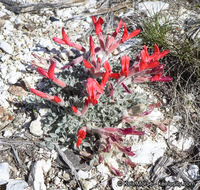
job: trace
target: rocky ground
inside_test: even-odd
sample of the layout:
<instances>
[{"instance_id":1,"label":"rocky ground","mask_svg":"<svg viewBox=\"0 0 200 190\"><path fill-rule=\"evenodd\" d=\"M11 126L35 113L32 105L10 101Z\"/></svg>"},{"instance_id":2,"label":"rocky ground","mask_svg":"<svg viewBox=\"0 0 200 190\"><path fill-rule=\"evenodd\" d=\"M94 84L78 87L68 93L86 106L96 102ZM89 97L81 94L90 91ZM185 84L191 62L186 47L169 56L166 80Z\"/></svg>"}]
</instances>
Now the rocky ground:
<instances>
[{"instance_id":1,"label":"rocky ground","mask_svg":"<svg viewBox=\"0 0 200 190\"><path fill-rule=\"evenodd\" d=\"M42 190L49 189L53 190L64 189L112 189L116 190L127 189L152 189L168 189L172 190L187 189L197 190L200 185L199 165L198 158L199 151L197 138L192 134L182 135L179 128L184 128L183 115L177 112L171 115L170 111L173 105L168 104L167 93L160 95L158 90L153 89L146 84L134 85L134 91L139 93L152 100L161 99L164 108L155 110L144 119L153 123L165 120L167 124L167 131L164 132L158 128L152 133L148 128L144 130L147 134L144 138L132 137L126 137L125 141L131 143L135 156L130 158L137 166L133 168L126 165L120 165L120 170L125 174L121 177L114 176L104 163L98 164L88 158L81 162L84 153L74 147L70 148L63 146L62 143L53 147L46 147L42 120L50 109L39 107L35 111L27 106L26 101L29 97L34 97L29 91L30 87L35 88L43 82L41 77L31 66L33 60L38 61L34 58L33 53L45 59L52 57L58 59L58 69L70 61L68 57L74 55L69 47L63 48L53 42L52 37L60 37L63 25L72 42L77 41L89 49L89 36L93 31L91 15L101 16L107 21L114 21L105 26L104 31L110 33L116 28L116 22L121 18L132 28L142 27L142 21L160 11L163 17L169 17L175 24L178 39L186 32L187 21L200 19L199 1L167 1L163 2L139 1L113 1L72 1L61 6L63 2L51 1L46 2L30 0L22 1L17 0L8 2L0 1L0 128L0 189L13 190L22 190L29 189ZM114 53L115 56L122 51L131 53L129 47L133 46L141 50L143 44L142 39L138 37L123 46ZM190 102L188 104L189 114L193 113L195 117L200 117L197 112L199 108L194 106L191 102L195 101L195 94L189 93L185 95ZM168 182L167 187L162 184L156 185L161 178ZM114 156L108 162L118 165ZM142 184L132 184L137 181ZM115 20L109 18L114 16ZM60 69L55 72L59 73Z\"/></svg>"}]
</instances>

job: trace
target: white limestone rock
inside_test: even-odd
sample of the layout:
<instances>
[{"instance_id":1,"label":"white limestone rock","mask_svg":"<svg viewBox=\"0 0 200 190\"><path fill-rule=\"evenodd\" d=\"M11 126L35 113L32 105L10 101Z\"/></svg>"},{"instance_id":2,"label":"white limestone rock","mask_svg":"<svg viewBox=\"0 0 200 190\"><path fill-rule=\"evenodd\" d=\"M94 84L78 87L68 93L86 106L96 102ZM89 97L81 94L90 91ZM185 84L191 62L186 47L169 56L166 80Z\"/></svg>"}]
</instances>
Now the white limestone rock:
<instances>
[{"instance_id":1,"label":"white limestone rock","mask_svg":"<svg viewBox=\"0 0 200 190\"><path fill-rule=\"evenodd\" d=\"M0 49L2 49L5 53L9 54L13 54L13 50L12 46L8 43L4 41L3 41L1 42L0 43Z\"/></svg>"},{"instance_id":2,"label":"white limestone rock","mask_svg":"<svg viewBox=\"0 0 200 190\"><path fill-rule=\"evenodd\" d=\"M90 178L89 177L89 173L86 171L87 172L80 170L79 169L78 174L79 178L84 179Z\"/></svg>"},{"instance_id":3,"label":"white limestone rock","mask_svg":"<svg viewBox=\"0 0 200 190\"><path fill-rule=\"evenodd\" d=\"M174 145L179 151L187 151L194 143L194 139L191 137L180 137L177 141L177 137L174 135L172 135L169 140L173 146Z\"/></svg>"},{"instance_id":4,"label":"white limestone rock","mask_svg":"<svg viewBox=\"0 0 200 190\"><path fill-rule=\"evenodd\" d=\"M135 156L131 157L131 156L129 157L131 161L137 164L145 165L146 164L154 164L157 159L163 156L166 150L167 146L165 141L164 138L161 137L159 138L151 140L150 137L146 140L142 142L137 144L133 144L132 149L132 150L135 154Z\"/></svg>"},{"instance_id":5,"label":"white limestone rock","mask_svg":"<svg viewBox=\"0 0 200 190\"><path fill-rule=\"evenodd\" d=\"M188 171L187 171L189 175L193 180L197 180L200 175L199 174L199 167L196 165L190 165Z\"/></svg>"},{"instance_id":6,"label":"white limestone rock","mask_svg":"<svg viewBox=\"0 0 200 190\"><path fill-rule=\"evenodd\" d=\"M8 182L10 176L9 175L10 170L10 166L7 162L4 162L0 163L0 185L4 184Z\"/></svg>"},{"instance_id":7,"label":"white limestone rock","mask_svg":"<svg viewBox=\"0 0 200 190\"><path fill-rule=\"evenodd\" d=\"M42 128L42 124L40 120L41 118L42 117L38 117L37 120L32 121L29 128L31 133L32 134L36 136L42 136L43 132Z\"/></svg>"},{"instance_id":8,"label":"white limestone rock","mask_svg":"<svg viewBox=\"0 0 200 190\"><path fill-rule=\"evenodd\" d=\"M82 181L84 189L86 190L90 190L94 188L96 186L97 182L97 180L95 179L90 179L92 180L87 181L89 180L84 180Z\"/></svg>"},{"instance_id":9,"label":"white limestone rock","mask_svg":"<svg viewBox=\"0 0 200 190\"><path fill-rule=\"evenodd\" d=\"M44 161L46 160L41 160L37 161L34 165L30 176L28 177L31 178L31 176L33 180L33 184L34 190L45 190L47 189L45 183L44 178L44 174L45 174L50 170L51 166L51 162L50 160Z\"/></svg>"},{"instance_id":10,"label":"white limestone rock","mask_svg":"<svg viewBox=\"0 0 200 190\"><path fill-rule=\"evenodd\" d=\"M17 82L21 77L22 79L22 73L14 71L13 71L9 73L8 72L7 79L9 84L13 84L17 83Z\"/></svg>"},{"instance_id":11,"label":"white limestone rock","mask_svg":"<svg viewBox=\"0 0 200 190\"><path fill-rule=\"evenodd\" d=\"M144 12L148 17L150 17L163 10L165 10L169 8L169 4L161 1L145 1L147 2L142 2L138 4L138 8L140 12Z\"/></svg>"},{"instance_id":12,"label":"white limestone rock","mask_svg":"<svg viewBox=\"0 0 200 190\"><path fill-rule=\"evenodd\" d=\"M102 163L98 165L97 168L98 172L99 172L104 175L106 175L110 174L110 172L107 166L106 167L104 163Z\"/></svg>"},{"instance_id":13,"label":"white limestone rock","mask_svg":"<svg viewBox=\"0 0 200 190\"><path fill-rule=\"evenodd\" d=\"M25 189L29 186L28 185L24 180L14 179L10 179L6 187L6 190L27 190Z\"/></svg>"}]
</instances>

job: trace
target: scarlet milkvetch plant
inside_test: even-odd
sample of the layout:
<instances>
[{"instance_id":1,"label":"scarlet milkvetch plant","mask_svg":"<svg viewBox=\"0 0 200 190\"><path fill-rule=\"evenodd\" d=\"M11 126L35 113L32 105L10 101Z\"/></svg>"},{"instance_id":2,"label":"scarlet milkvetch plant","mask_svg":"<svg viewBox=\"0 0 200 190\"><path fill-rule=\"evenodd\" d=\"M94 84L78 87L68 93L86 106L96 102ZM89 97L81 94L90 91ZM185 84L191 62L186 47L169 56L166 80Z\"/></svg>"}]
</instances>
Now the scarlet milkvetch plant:
<instances>
[{"instance_id":1,"label":"scarlet milkvetch plant","mask_svg":"<svg viewBox=\"0 0 200 190\"><path fill-rule=\"evenodd\" d=\"M70 38L67 35L64 28L62 28L62 38L53 37L53 41L62 45L67 45L80 51L82 55L76 58L69 64L68 64L61 68L64 70L81 63L85 68L85 72L89 74L85 85L87 96L84 100L84 105L81 111L76 106L72 105L71 106L73 113L77 116L82 116L86 114L90 106L96 106L99 102L100 97L106 92L112 98L115 88L120 85L124 88L127 93L131 94L132 92L125 83L130 77L134 83L160 81L167 82L173 80L169 77L163 76L164 65L159 62L160 59L169 53L169 49L161 52L156 44L154 46L154 51L152 55L149 55L146 45L138 56L140 59L132 64L130 64L131 58L127 55L123 55L120 60L121 64L121 70L117 72L112 72L112 66L109 59L113 56L112 52L122 44L131 38L137 36L140 32L140 30L135 30L130 33L128 32L126 24L121 19L115 31L110 36L108 35L104 38L102 27L104 21L101 17L97 18L93 16L92 19L97 37L99 41L99 46L95 45L92 34L89 39L89 52L81 45L71 42ZM127 135L144 135L144 132L136 131L134 127L123 129L111 128L107 127L102 129L92 129L84 126L77 133L78 140L77 141L77 147L79 147L83 139L85 139L88 131L92 131L93 130L100 135L103 141L101 147L105 147L100 152L106 152L110 151L112 146L116 147L124 153L130 156L134 156L134 153L132 152L130 147L125 147L123 144L122 136ZM47 78L62 88L68 88L67 84L56 77L54 72L56 68L56 63L54 60L49 67L48 71L34 64L35 67L38 73ZM65 104L62 98L57 96L52 96L34 89L29 90L38 96L64 107ZM127 122L131 121L135 118L147 115L157 106L153 105L150 110L134 117L123 116L122 121ZM116 174L119 174L116 168L109 164L109 168ZM125 162L133 166L134 164L128 158ZM123 32L120 38L118 35L123 26ZM101 153L99 158L103 157ZM41 62L40 57L39 60Z\"/></svg>"}]
</instances>

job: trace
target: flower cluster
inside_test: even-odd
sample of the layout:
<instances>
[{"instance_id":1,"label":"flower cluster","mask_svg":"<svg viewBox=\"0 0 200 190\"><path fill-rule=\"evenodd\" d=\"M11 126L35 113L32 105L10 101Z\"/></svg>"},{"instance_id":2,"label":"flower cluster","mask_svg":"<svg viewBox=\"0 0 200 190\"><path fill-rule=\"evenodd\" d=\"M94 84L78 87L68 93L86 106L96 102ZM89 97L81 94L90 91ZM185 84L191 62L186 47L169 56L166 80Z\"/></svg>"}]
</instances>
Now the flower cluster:
<instances>
[{"instance_id":1,"label":"flower cluster","mask_svg":"<svg viewBox=\"0 0 200 190\"><path fill-rule=\"evenodd\" d=\"M131 135L142 135L146 134L142 131L137 131L135 126L132 126L132 127L121 129L123 128L113 128L109 127L93 129L89 129L88 131L92 130L93 133L98 133L101 137L101 142L99 152L100 152L99 157L99 162L100 164L103 160L105 156L105 154L110 152L112 148L113 149L116 148L120 151L129 156L133 156L136 155L132 152L131 147L127 147L122 144L123 143L123 139L122 136ZM107 164L112 172L116 175L120 176L123 174L117 169L119 168L115 168L111 163L107 162L106 164ZM127 158L124 161L128 164L133 167L136 165Z\"/></svg>"},{"instance_id":2,"label":"flower cluster","mask_svg":"<svg viewBox=\"0 0 200 190\"><path fill-rule=\"evenodd\" d=\"M74 60L69 64L61 68L66 69L76 64L83 64L85 71L91 73L87 79L86 88L88 95L84 100L84 105L81 111L76 107L72 105L72 110L75 115L80 116L84 115L88 110L90 105L96 106L101 96L107 91L110 96L112 96L115 89L116 85L122 85L126 92L131 93L131 90L123 83L130 77L134 83L145 82L162 81L167 82L173 80L169 77L163 77L164 65L159 62L160 59L169 53L169 49L161 52L156 44L154 45L155 49L153 54L149 55L146 45L138 56L139 60L131 65L130 62L131 58L127 55L121 56L121 70L117 72L112 72L112 66L109 62L109 58L112 56L112 52L122 44L131 38L137 36L140 32L140 30L135 30L128 34L127 26L121 19L115 31L109 36L109 35L104 39L102 27L104 21L101 17L97 18L93 16L92 19L99 42L99 46L95 47L95 43L91 34L89 41L90 45L89 52L81 45L71 42L63 27L62 30L62 38L53 37L53 41L62 45L67 45L81 51L83 54ZM102 144L103 152L109 152L112 146L114 146L124 153L130 156L134 156L134 153L132 152L130 147L125 147L121 144L123 140L122 140L121 136L126 135L144 135L144 132L136 131L134 127L124 129L112 128L108 127L103 129L94 129L99 133L106 143ZM38 73L49 79L61 88L67 88L67 84L55 77L54 71L56 67L56 62L54 60L49 67L48 71L38 66L35 66ZM30 91L39 96L61 106L65 105L63 99L55 95L53 96L31 88ZM78 132L77 148L79 147L82 141L86 136L87 127L83 126ZM121 37L117 37L122 27L124 28L123 32ZM133 118L124 117L122 121L132 120ZM117 170L111 166L113 172L117 174ZM129 161L126 160L129 164L135 165ZM149 114L149 113L144 113L141 115ZM109 88L105 87L109 84ZM136 116L140 118L140 115Z\"/></svg>"}]
</instances>

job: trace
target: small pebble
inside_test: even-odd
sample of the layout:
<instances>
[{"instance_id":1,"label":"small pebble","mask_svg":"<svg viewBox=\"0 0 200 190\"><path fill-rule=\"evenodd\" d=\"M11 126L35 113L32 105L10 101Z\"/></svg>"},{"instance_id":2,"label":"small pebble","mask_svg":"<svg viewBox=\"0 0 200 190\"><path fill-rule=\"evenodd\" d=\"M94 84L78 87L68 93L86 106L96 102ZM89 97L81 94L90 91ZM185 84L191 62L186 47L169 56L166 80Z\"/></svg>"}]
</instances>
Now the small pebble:
<instances>
[{"instance_id":1,"label":"small pebble","mask_svg":"<svg viewBox=\"0 0 200 190\"><path fill-rule=\"evenodd\" d=\"M40 120L42 118L38 117L37 120L32 121L29 128L31 133L32 134L36 136L42 136L43 132L42 128L42 124Z\"/></svg>"},{"instance_id":2,"label":"small pebble","mask_svg":"<svg viewBox=\"0 0 200 190\"><path fill-rule=\"evenodd\" d=\"M19 72L13 71L9 73L8 72L7 79L9 84L13 84L17 83L17 82L22 76L23 75Z\"/></svg>"},{"instance_id":3,"label":"small pebble","mask_svg":"<svg viewBox=\"0 0 200 190\"><path fill-rule=\"evenodd\" d=\"M0 42L0 49L2 49L5 53L10 54L14 53L13 52L13 49L11 45L9 43L2 41L4 42Z\"/></svg>"},{"instance_id":4,"label":"small pebble","mask_svg":"<svg viewBox=\"0 0 200 190\"><path fill-rule=\"evenodd\" d=\"M2 162L4 163L0 163L0 185L7 183L9 179L10 165L6 162Z\"/></svg>"},{"instance_id":5,"label":"small pebble","mask_svg":"<svg viewBox=\"0 0 200 190\"><path fill-rule=\"evenodd\" d=\"M123 180L120 179L116 177L113 178L111 184L112 182L112 186L113 190L121 190L125 187L123 187L124 185L123 184ZM122 186L121 183L120 182L122 182Z\"/></svg>"},{"instance_id":6,"label":"small pebble","mask_svg":"<svg viewBox=\"0 0 200 190\"><path fill-rule=\"evenodd\" d=\"M28 186L28 184L23 180L14 179L10 179L6 187L6 190L26 190Z\"/></svg>"},{"instance_id":7,"label":"small pebble","mask_svg":"<svg viewBox=\"0 0 200 190\"><path fill-rule=\"evenodd\" d=\"M190 165L188 171L188 173L193 180L197 180L199 176L199 167L196 165Z\"/></svg>"},{"instance_id":8,"label":"small pebble","mask_svg":"<svg viewBox=\"0 0 200 190\"><path fill-rule=\"evenodd\" d=\"M54 183L55 185L59 185L61 181L59 177L56 176L54 179Z\"/></svg>"},{"instance_id":9,"label":"small pebble","mask_svg":"<svg viewBox=\"0 0 200 190\"><path fill-rule=\"evenodd\" d=\"M79 178L83 179L87 179L89 177L88 172L87 172L80 170L79 169L78 174Z\"/></svg>"},{"instance_id":10,"label":"small pebble","mask_svg":"<svg viewBox=\"0 0 200 190\"><path fill-rule=\"evenodd\" d=\"M63 173L63 178L66 182L70 180L70 175L67 173Z\"/></svg>"}]
</instances>

